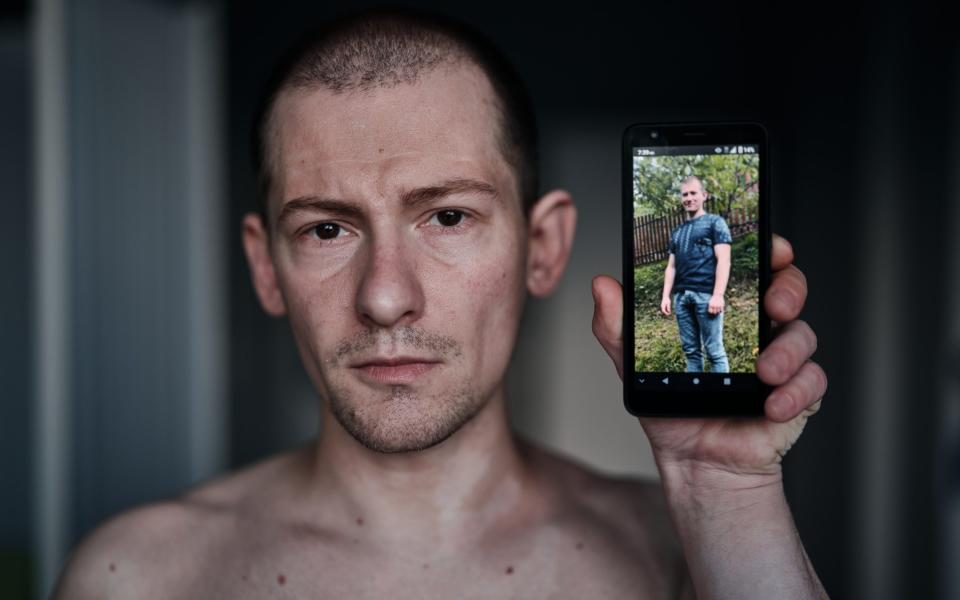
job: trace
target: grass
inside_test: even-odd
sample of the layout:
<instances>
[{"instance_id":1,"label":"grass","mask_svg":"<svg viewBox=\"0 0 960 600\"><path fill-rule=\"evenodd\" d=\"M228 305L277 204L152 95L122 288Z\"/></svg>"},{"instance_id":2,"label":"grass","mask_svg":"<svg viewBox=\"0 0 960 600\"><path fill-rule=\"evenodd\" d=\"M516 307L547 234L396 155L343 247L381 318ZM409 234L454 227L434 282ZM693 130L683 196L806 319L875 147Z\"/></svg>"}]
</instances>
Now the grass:
<instances>
[{"instance_id":1,"label":"grass","mask_svg":"<svg viewBox=\"0 0 960 600\"><path fill-rule=\"evenodd\" d=\"M758 346L758 250L756 233L752 233L734 241L732 248L731 275L725 296L726 304L724 319L724 343L730 365L731 372L754 372ZM659 311L666 261L635 267L635 299L636 305L635 342L636 370L651 372L683 372L686 363L680 344L675 315L665 317Z\"/></svg>"}]
</instances>

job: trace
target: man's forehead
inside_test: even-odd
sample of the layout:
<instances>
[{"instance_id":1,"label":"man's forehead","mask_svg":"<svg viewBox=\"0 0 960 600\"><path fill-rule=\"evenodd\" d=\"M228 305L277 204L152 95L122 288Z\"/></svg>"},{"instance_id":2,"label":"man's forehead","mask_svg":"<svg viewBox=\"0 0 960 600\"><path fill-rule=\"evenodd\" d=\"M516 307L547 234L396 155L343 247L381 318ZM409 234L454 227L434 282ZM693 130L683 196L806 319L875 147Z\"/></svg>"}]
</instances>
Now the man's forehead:
<instances>
[{"instance_id":1,"label":"man's forehead","mask_svg":"<svg viewBox=\"0 0 960 600\"><path fill-rule=\"evenodd\" d=\"M404 191L458 178L482 181L497 189L502 198L514 196L517 188L513 171L506 162L498 144L499 118L493 103L493 92L485 75L476 67L469 65L457 68L442 67L423 74L415 83L370 90L335 93L325 90L295 90L282 94L276 102L270 141L274 202L305 196L349 198L358 201L368 198L384 199L399 196Z\"/></svg>"},{"instance_id":2,"label":"man's forehead","mask_svg":"<svg viewBox=\"0 0 960 600\"><path fill-rule=\"evenodd\" d=\"M293 175L291 171L306 165L355 166L421 157L437 160L488 162L502 161L497 142L497 116L489 84L478 68L464 66L459 68L441 67L425 73L413 84L404 84L365 91L358 90L335 93L328 90L288 90L278 98L273 114L271 144L274 151L273 162L281 177Z\"/></svg>"}]
</instances>

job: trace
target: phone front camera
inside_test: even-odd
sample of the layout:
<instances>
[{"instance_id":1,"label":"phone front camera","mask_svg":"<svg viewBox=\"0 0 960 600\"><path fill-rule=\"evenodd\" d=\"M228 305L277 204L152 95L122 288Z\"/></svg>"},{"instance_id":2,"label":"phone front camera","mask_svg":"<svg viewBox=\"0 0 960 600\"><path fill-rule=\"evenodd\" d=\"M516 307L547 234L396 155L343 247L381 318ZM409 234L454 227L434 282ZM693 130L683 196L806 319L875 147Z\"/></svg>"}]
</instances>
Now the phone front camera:
<instances>
[{"instance_id":1,"label":"phone front camera","mask_svg":"<svg viewBox=\"0 0 960 600\"><path fill-rule=\"evenodd\" d=\"M654 139L656 139L659 137L659 133L657 131L653 131L650 133L650 137Z\"/></svg>"}]
</instances>

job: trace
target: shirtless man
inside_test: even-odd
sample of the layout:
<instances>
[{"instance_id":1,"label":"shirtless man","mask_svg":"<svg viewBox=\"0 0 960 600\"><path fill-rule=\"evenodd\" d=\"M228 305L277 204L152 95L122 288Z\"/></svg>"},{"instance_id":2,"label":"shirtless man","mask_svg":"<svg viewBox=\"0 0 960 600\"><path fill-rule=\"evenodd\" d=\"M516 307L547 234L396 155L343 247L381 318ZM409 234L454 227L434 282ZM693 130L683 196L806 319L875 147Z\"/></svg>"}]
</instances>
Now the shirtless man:
<instances>
[{"instance_id":1,"label":"shirtless man","mask_svg":"<svg viewBox=\"0 0 960 600\"><path fill-rule=\"evenodd\" d=\"M315 443L213 481L178 498L130 511L99 527L74 553L58 584L60 598L600 598L643 597L802 598L825 596L801 545L783 494L780 461L820 402L827 380L810 360L816 337L797 317L807 289L785 240L774 243L774 281L765 301L769 315L786 325L758 362L759 376L777 387L766 403L767 418L750 421L644 419L640 422L651 442L663 483L608 478L516 438L506 422L504 379L527 292L542 297L557 287L572 245L576 213L569 193L557 189L529 200L532 163L510 122L524 113L504 97L503 78L458 34L396 19L376 25L341 24L340 32L283 77L265 122L266 218L251 213L243 221L243 240L258 298L268 314L289 318L301 359L323 402L320 435ZM593 330L620 373L621 287L612 277L595 277Z\"/></svg>"}]
</instances>

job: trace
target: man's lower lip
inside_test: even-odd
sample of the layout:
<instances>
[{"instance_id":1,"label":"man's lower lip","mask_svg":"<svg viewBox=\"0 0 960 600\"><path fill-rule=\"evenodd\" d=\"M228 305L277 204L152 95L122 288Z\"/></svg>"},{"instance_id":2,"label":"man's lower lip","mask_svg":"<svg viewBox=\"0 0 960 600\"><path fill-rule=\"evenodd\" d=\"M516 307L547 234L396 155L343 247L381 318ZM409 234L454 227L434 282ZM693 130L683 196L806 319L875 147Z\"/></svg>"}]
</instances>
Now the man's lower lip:
<instances>
[{"instance_id":1,"label":"man's lower lip","mask_svg":"<svg viewBox=\"0 0 960 600\"><path fill-rule=\"evenodd\" d=\"M409 383L436 367L440 363L409 363L392 366L386 365L367 365L356 368L362 377L383 384L400 384Z\"/></svg>"}]
</instances>

